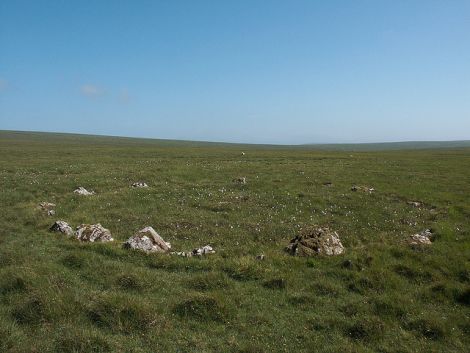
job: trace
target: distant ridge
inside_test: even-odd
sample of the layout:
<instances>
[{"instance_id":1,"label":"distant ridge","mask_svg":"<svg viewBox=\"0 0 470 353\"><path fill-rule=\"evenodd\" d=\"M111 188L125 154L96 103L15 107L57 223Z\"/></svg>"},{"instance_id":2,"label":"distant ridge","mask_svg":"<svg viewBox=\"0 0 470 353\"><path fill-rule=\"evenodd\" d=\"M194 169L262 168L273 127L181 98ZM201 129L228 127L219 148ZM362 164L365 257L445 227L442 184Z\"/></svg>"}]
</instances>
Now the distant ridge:
<instances>
[{"instance_id":1,"label":"distant ridge","mask_svg":"<svg viewBox=\"0 0 470 353\"><path fill-rule=\"evenodd\" d=\"M277 144L258 144L223 142L199 141L146 138L117 136L51 132L24 131L0 130L0 139L5 139L14 141L27 140L31 142L39 142L46 139L50 142L61 143L65 142L74 143L84 143L88 142L97 143L149 144L168 145L175 146L179 145L192 146L215 146L220 145L229 146L274 148L278 149L287 148L309 149L316 150L349 151L385 151L390 150L445 149L470 148L470 140L444 141L417 141L395 142L373 143L345 143L317 144L313 143L309 144L285 145Z\"/></svg>"},{"instance_id":2,"label":"distant ridge","mask_svg":"<svg viewBox=\"0 0 470 353\"><path fill-rule=\"evenodd\" d=\"M458 140L454 141L414 141L394 142L372 143L341 144L306 144L304 146L316 149L328 150L373 151L398 150L430 149L444 149L465 148L470 147L470 140Z\"/></svg>"}]
</instances>

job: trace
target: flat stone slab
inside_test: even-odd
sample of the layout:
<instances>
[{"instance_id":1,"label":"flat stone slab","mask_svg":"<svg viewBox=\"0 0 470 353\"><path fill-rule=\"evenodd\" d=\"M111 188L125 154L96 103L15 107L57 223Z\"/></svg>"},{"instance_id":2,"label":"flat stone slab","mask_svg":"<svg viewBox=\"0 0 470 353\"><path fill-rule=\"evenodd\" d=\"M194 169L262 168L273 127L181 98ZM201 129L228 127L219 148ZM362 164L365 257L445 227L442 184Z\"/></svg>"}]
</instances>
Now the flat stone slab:
<instances>
[{"instance_id":1,"label":"flat stone slab","mask_svg":"<svg viewBox=\"0 0 470 353\"><path fill-rule=\"evenodd\" d=\"M139 250L149 253L152 252L168 252L171 248L171 244L163 240L163 239L152 227L148 226L139 231L133 236L128 239L123 245L124 248Z\"/></svg>"},{"instance_id":2,"label":"flat stone slab","mask_svg":"<svg viewBox=\"0 0 470 353\"><path fill-rule=\"evenodd\" d=\"M344 248L337 233L328 228L314 227L305 230L295 237L286 248L289 253L296 256L311 256L319 254L328 255L339 255L344 252Z\"/></svg>"},{"instance_id":3,"label":"flat stone slab","mask_svg":"<svg viewBox=\"0 0 470 353\"><path fill-rule=\"evenodd\" d=\"M93 191L89 191L83 187L79 186L81 187L78 187L78 188L74 190L74 193L81 195L86 195L84 196L93 195L96 193Z\"/></svg>"},{"instance_id":4,"label":"flat stone slab","mask_svg":"<svg viewBox=\"0 0 470 353\"><path fill-rule=\"evenodd\" d=\"M47 202L41 202L40 204L39 202L38 208L46 213L50 216L55 215L55 212L54 207L56 207L56 204Z\"/></svg>"},{"instance_id":5,"label":"flat stone slab","mask_svg":"<svg viewBox=\"0 0 470 353\"><path fill-rule=\"evenodd\" d=\"M198 248L191 250L193 251L183 252L172 252L171 254L173 255L185 257L200 256L202 256L215 253L215 250L209 245L205 245L205 246Z\"/></svg>"},{"instance_id":6,"label":"flat stone slab","mask_svg":"<svg viewBox=\"0 0 470 353\"><path fill-rule=\"evenodd\" d=\"M359 191L367 193L371 193L375 192L375 189L371 187L367 186L359 186L355 185L351 187L351 191L355 192Z\"/></svg>"},{"instance_id":7,"label":"flat stone slab","mask_svg":"<svg viewBox=\"0 0 470 353\"><path fill-rule=\"evenodd\" d=\"M422 206L424 204L420 201L407 201L407 204L414 207L418 208Z\"/></svg>"},{"instance_id":8,"label":"flat stone slab","mask_svg":"<svg viewBox=\"0 0 470 353\"><path fill-rule=\"evenodd\" d=\"M53 232L58 232L71 236L75 233L74 232L72 228L67 222L61 220L57 221L48 229Z\"/></svg>"},{"instance_id":9,"label":"flat stone slab","mask_svg":"<svg viewBox=\"0 0 470 353\"><path fill-rule=\"evenodd\" d=\"M85 242L109 242L114 240L109 230L103 227L99 224L83 224L77 227L75 234L78 240Z\"/></svg>"}]
</instances>

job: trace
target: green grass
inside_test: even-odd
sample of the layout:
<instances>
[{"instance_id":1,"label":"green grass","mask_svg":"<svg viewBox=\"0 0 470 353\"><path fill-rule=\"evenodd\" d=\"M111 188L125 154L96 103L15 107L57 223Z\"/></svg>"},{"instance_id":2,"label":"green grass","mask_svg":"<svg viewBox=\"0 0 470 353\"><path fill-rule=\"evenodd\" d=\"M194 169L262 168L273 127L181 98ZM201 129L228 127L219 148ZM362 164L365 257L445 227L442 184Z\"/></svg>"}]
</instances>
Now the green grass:
<instances>
[{"instance_id":1,"label":"green grass","mask_svg":"<svg viewBox=\"0 0 470 353\"><path fill-rule=\"evenodd\" d=\"M256 146L143 140L55 134L0 132L0 352L437 352L465 352L470 344L470 152L469 148L357 152L317 150L311 147ZM342 256L301 258L289 256L283 249L300 230L315 224L329 227L339 233L346 250ZM216 254L201 258L184 258L161 254L146 254L122 249L122 241L149 224L178 252L209 244L216 250ZM56 219L65 220L74 227L82 223L100 223L111 231L116 242L107 244L85 244L47 230ZM414 249L406 243L409 235L430 227L436 232L433 245ZM41 200L56 203L56 216L50 217L36 208ZM71 192L79 185L96 191L96 195L84 198ZM350 191L352 184L375 187L375 194ZM142 180L151 186L147 189L132 189L130 183ZM425 202L421 209L406 204L409 199ZM247 177L246 185L232 182L237 177ZM267 257L261 261L255 259L260 253Z\"/></svg>"}]
</instances>

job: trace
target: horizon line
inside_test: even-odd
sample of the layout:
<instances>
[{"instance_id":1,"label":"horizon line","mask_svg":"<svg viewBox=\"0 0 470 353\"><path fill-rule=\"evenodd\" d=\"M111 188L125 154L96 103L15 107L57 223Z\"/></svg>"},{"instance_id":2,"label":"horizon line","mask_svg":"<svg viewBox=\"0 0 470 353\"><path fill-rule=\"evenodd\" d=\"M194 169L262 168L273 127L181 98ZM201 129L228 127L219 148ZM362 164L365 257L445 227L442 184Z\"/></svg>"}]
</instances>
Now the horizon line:
<instances>
[{"instance_id":1,"label":"horizon line","mask_svg":"<svg viewBox=\"0 0 470 353\"><path fill-rule=\"evenodd\" d=\"M71 132L57 131L31 130L20 130L0 129L0 132L27 133L36 133L53 134L72 135L117 138L131 139L154 140L171 141L192 142L199 143L222 144L245 145L274 146L297 146L295 147L309 146L346 145L363 145L386 144L426 143L447 143L470 142L470 139L444 140L399 140L385 141L363 142L312 142L292 144L282 143L271 143L249 142L226 141L214 140L208 140L168 138L121 135L112 135L96 133Z\"/></svg>"}]
</instances>

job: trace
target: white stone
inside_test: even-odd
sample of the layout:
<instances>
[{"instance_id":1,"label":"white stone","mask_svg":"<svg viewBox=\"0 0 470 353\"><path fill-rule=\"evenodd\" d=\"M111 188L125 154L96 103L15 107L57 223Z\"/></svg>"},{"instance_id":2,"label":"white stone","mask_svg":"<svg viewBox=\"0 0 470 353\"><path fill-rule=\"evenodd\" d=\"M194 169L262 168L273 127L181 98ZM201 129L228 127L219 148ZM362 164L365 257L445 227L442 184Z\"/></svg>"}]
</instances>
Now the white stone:
<instances>
[{"instance_id":1,"label":"white stone","mask_svg":"<svg viewBox=\"0 0 470 353\"><path fill-rule=\"evenodd\" d=\"M86 195L84 196L93 195L96 193L93 191L89 191L83 187L79 186L81 187L78 187L75 191L74 189L74 193L81 195Z\"/></svg>"}]
</instances>

